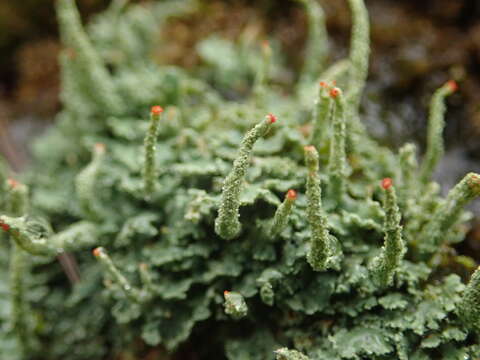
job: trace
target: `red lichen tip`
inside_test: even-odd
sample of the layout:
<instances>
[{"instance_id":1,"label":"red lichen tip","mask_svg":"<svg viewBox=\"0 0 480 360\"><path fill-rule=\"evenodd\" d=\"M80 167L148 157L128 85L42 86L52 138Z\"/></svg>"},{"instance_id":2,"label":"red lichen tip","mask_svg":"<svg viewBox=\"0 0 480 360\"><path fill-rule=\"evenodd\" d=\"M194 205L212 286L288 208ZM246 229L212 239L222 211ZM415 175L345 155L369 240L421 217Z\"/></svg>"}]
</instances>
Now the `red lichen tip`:
<instances>
[{"instance_id":1,"label":"red lichen tip","mask_svg":"<svg viewBox=\"0 0 480 360\"><path fill-rule=\"evenodd\" d=\"M337 81L336 80L332 80L331 82L333 86L336 86L337 85Z\"/></svg>"},{"instance_id":2,"label":"red lichen tip","mask_svg":"<svg viewBox=\"0 0 480 360\"><path fill-rule=\"evenodd\" d=\"M295 190L291 189L287 191L286 197L287 199L292 201L297 199L297 192Z\"/></svg>"},{"instance_id":3,"label":"red lichen tip","mask_svg":"<svg viewBox=\"0 0 480 360\"><path fill-rule=\"evenodd\" d=\"M391 178L385 178L381 181L381 185L383 189L387 190L391 188L393 184L393 182Z\"/></svg>"},{"instance_id":4,"label":"red lichen tip","mask_svg":"<svg viewBox=\"0 0 480 360\"><path fill-rule=\"evenodd\" d=\"M304 146L304 150L307 152L312 152L316 150L315 146L311 145L306 145L308 146Z\"/></svg>"},{"instance_id":5,"label":"red lichen tip","mask_svg":"<svg viewBox=\"0 0 480 360\"><path fill-rule=\"evenodd\" d=\"M468 173L467 183L472 191L476 194L480 195L480 176L474 173L470 173L469 175Z\"/></svg>"},{"instance_id":6,"label":"red lichen tip","mask_svg":"<svg viewBox=\"0 0 480 360\"><path fill-rule=\"evenodd\" d=\"M96 143L94 146L94 150L97 154L101 154L105 153L106 147L106 145L102 143Z\"/></svg>"},{"instance_id":7,"label":"red lichen tip","mask_svg":"<svg viewBox=\"0 0 480 360\"><path fill-rule=\"evenodd\" d=\"M0 221L0 227L6 232L8 232L10 230L10 226L2 221Z\"/></svg>"},{"instance_id":8,"label":"red lichen tip","mask_svg":"<svg viewBox=\"0 0 480 360\"><path fill-rule=\"evenodd\" d=\"M336 98L341 94L341 90L339 88L335 87L330 90L330 95L332 98Z\"/></svg>"},{"instance_id":9,"label":"red lichen tip","mask_svg":"<svg viewBox=\"0 0 480 360\"><path fill-rule=\"evenodd\" d=\"M162 114L164 110L163 109L162 107L157 105L158 106L152 106L151 109L151 114L154 115L158 115Z\"/></svg>"},{"instance_id":10,"label":"red lichen tip","mask_svg":"<svg viewBox=\"0 0 480 360\"><path fill-rule=\"evenodd\" d=\"M99 257L101 255L102 249L100 247L96 247L98 248L95 248L92 252L95 257Z\"/></svg>"},{"instance_id":11,"label":"red lichen tip","mask_svg":"<svg viewBox=\"0 0 480 360\"><path fill-rule=\"evenodd\" d=\"M270 42L267 40L263 40L262 43L262 47L265 49L269 49L270 47Z\"/></svg>"},{"instance_id":12,"label":"red lichen tip","mask_svg":"<svg viewBox=\"0 0 480 360\"><path fill-rule=\"evenodd\" d=\"M231 292L226 290L225 290L224 292L224 296L226 296Z\"/></svg>"},{"instance_id":13,"label":"red lichen tip","mask_svg":"<svg viewBox=\"0 0 480 360\"><path fill-rule=\"evenodd\" d=\"M270 123L271 124L275 123L277 121L277 117L274 115L270 113L266 116Z\"/></svg>"},{"instance_id":14,"label":"red lichen tip","mask_svg":"<svg viewBox=\"0 0 480 360\"><path fill-rule=\"evenodd\" d=\"M19 184L20 183L15 180L10 178L7 181L8 184L12 189L17 187Z\"/></svg>"},{"instance_id":15,"label":"red lichen tip","mask_svg":"<svg viewBox=\"0 0 480 360\"><path fill-rule=\"evenodd\" d=\"M323 88L327 88L329 87L327 82L323 81L320 81L319 84L320 87Z\"/></svg>"},{"instance_id":16,"label":"red lichen tip","mask_svg":"<svg viewBox=\"0 0 480 360\"><path fill-rule=\"evenodd\" d=\"M458 90L458 86L457 82L453 80L449 80L446 84L446 86L451 90L449 91L454 92Z\"/></svg>"}]
</instances>

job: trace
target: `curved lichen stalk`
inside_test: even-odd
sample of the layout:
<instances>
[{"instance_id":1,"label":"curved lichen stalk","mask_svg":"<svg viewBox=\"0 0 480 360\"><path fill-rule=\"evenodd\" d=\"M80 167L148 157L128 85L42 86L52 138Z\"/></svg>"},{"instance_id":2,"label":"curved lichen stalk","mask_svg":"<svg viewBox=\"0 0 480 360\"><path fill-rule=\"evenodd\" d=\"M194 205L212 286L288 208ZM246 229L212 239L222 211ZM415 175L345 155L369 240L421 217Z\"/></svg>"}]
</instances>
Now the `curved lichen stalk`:
<instances>
[{"instance_id":1,"label":"curved lichen stalk","mask_svg":"<svg viewBox=\"0 0 480 360\"><path fill-rule=\"evenodd\" d=\"M306 47L303 67L299 82L300 85L308 85L312 82L316 81L323 70L325 66L329 49L325 15L323 10L316 0L296 0L304 4L307 11L309 28L309 32Z\"/></svg>"},{"instance_id":2,"label":"curved lichen stalk","mask_svg":"<svg viewBox=\"0 0 480 360\"><path fill-rule=\"evenodd\" d=\"M426 240L418 245L420 252L433 253L439 250L439 246L443 244L443 240L448 232L457 221L464 210L464 207L475 198L480 196L480 174L469 173L449 192L447 197L443 204L436 209L435 213L431 215L431 219L422 231L419 237Z\"/></svg>"},{"instance_id":3,"label":"curved lichen stalk","mask_svg":"<svg viewBox=\"0 0 480 360\"><path fill-rule=\"evenodd\" d=\"M217 217L215 221L215 231L218 235L227 240L233 239L240 233L241 225L239 220L240 194L246 172L249 165L251 151L255 143L260 137L264 136L272 124L276 122L276 117L270 113L265 118L246 134L240 146L239 153L233 164L233 168L225 180L223 185L220 206Z\"/></svg>"},{"instance_id":4,"label":"curved lichen stalk","mask_svg":"<svg viewBox=\"0 0 480 360\"><path fill-rule=\"evenodd\" d=\"M349 79L347 95L347 99L350 109L349 113L355 116L358 114L358 110L368 74L370 49L370 29L368 12L363 0L348 0L352 14L352 26L350 46L349 65Z\"/></svg>"},{"instance_id":5,"label":"curved lichen stalk","mask_svg":"<svg viewBox=\"0 0 480 360\"><path fill-rule=\"evenodd\" d=\"M427 138L427 148L420 172L420 179L423 183L427 183L430 179L437 164L444 154L444 147L443 132L445 125L445 121L444 119L446 110L445 101L446 97L457 91L457 84L453 81L449 81L438 89L433 96L430 105Z\"/></svg>"},{"instance_id":6,"label":"curved lichen stalk","mask_svg":"<svg viewBox=\"0 0 480 360\"><path fill-rule=\"evenodd\" d=\"M82 26L80 16L74 0L56 0L57 14L63 44L67 46L73 50L76 63L78 64L78 70L76 77L78 82L88 89L88 94L91 102L97 105L97 110L101 113L108 113L117 114L122 112L124 108L110 75L105 65L91 43Z\"/></svg>"}]
</instances>

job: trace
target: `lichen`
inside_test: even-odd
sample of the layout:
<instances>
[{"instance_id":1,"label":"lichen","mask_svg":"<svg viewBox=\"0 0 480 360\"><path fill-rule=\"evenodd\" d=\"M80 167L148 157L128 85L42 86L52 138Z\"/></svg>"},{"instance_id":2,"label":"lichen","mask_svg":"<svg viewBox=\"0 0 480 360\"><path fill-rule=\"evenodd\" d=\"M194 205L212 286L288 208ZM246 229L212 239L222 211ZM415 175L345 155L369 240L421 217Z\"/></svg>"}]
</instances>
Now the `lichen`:
<instances>
[{"instance_id":1,"label":"lichen","mask_svg":"<svg viewBox=\"0 0 480 360\"><path fill-rule=\"evenodd\" d=\"M63 107L54 126L33 145L34 163L22 179L28 187L12 187L0 168L1 194L0 291L10 295L0 300L0 357L10 359L91 359L168 356L191 351L197 359L347 359L472 359L480 356L479 336L478 270L467 285L438 260L466 235L468 214L463 207L480 193L479 175L469 174L443 198L430 176L443 151L442 134L446 95L454 90L451 82L441 87L432 100L427 155L419 166L413 145L403 146L399 154L372 141L362 124L360 107L368 69L369 43L368 17L363 0L350 0L353 22L350 58L328 66L325 48L323 16L317 2L304 0L312 28L304 69L297 86L288 91L271 85L270 65L278 58L278 49L264 46L257 78L250 81L251 97L235 97L211 86L201 73L155 64L150 57L155 32L168 14L184 11L188 1L167 1L144 5L127 5L117 1L86 31L80 22L74 0L58 0L58 16L65 48L61 58L63 69ZM58 257L70 271L76 267L80 277L71 289L57 262ZM232 75L223 68L212 65L220 80ZM6 278L9 252L11 256L10 280Z\"/></svg>"}]
</instances>

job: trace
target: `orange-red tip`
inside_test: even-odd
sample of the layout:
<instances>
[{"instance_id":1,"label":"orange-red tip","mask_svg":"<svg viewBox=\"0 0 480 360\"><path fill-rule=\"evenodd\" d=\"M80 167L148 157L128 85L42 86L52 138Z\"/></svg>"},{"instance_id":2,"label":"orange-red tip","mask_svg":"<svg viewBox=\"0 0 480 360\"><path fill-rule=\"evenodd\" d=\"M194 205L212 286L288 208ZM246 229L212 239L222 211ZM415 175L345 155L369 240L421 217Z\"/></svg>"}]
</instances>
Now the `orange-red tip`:
<instances>
[{"instance_id":1,"label":"orange-red tip","mask_svg":"<svg viewBox=\"0 0 480 360\"><path fill-rule=\"evenodd\" d=\"M101 249L102 248L99 247L95 248L92 252L95 257L99 257L101 254Z\"/></svg>"},{"instance_id":2,"label":"orange-red tip","mask_svg":"<svg viewBox=\"0 0 480 360\"><path fill-rule=\"evenodd\" d=\"M316 150L315 146L311 145L306 145L308 146L304 146L304 150L310 152L314 151Z\"/></svg>"},{"instance_id":3,"label":"orange-red tip","mask_svg":"<svg viewBox=\"0 0 480 360\"><path fill-rule=\"evenodd\" d=\"M10 226L9 225L5 223L0 221L0 227L6 232L10 230Z\"/></svg>"},{"instance_id":4,"label":"orange-red tip","mask_svg":"<svg viewBox=\"0 0 480 360\"><path fill-rule=\"evenodd\" d=\"M458 86L457 82L453 80L449 80L446 84L447 87L453 92L457 91L459 87Z\"/></svg>"},{"instance_id":5,"label":"orange-red tip","mask_svg":"<svg viewBox=\"0 0 480 360\"><path fill-rule=\"evenodd\" d=\"M225 290L224 292L224 296L226 296L231 292L226 290Z\"/></svg>"},{"instance_id":6,"label":"orange-red tip","mask_svg":"<svg viewBox=\"0 0 480 360\"><path fill-rule=\"evenodd\" d=\"M335 87L330 90L330 96L333 98L335 98L339 96L341 91L340 90L340 89Z\"/></svg>"},{"instance_id":7,"label":"orange-red tip","mask_svg":"<svg viewBox=\"0 0 480 360\"><path fill-rule=\"evenodd\" d=\"M155 115L159 115L163 113L163 111L164 111L162 107L157 105L158 106L155 106L151 107L151 114Z\"/></svg>"},{"instance_id":8,"label":"orange-red tip","mask_svg":"<svg viewBox=\"0 0 480 360\"><path fill-rule=\"evenodd\" d=\"M106 149L106 145L102 143L96 143L94 146L94 148L95 152L100 154L104 153Z\"/></svg>"},{"instance_id":9,"label":"orange-red tip","mask_svg":"<svg viewBox=\"0 0 480 360\"><path fill-rule=\"evenodd\" d=\"M274 115L270 113L267 116L268 119L270 123L271 124L275 123L277 121L277 117Z\"/></svg>"},{"instance_id":10,"label":"orange-red tip","mask_svg":"<svg viewBox=\"0 0 480 360\"><path fill-rule=\"evenodd\" d=\"M381 181L381 185L383 189L387 190L391 188L393 184L393 180L390 178L385 178Z\"/></svg>"},{"instance_id":11,"label":"orange-red tip","mask_svg":"<svg viewBox=\"0 0 480 360\"><path fill-rule=\"evenodd\" d=\"M295 190L291 189L289 191L288 189L287 196L286 194L287 199L292 200L296 200L297 198L297 192Z\"/></svg>"},{"instance_id":12,"label":"orange-red tip","mask_svg":"<svg viewBox=\"0 0 480 360\"><path fill-rule=\"evenodd\" d=\"M12 188L16 188L19 184L20 183L15 180L10 178L7 181L8 185Z\"/></svg>"},{"instance_id":13,"label":"orange-red tip","mask_svg":"<svg viewBox=\"0 0 480 360\"><path fill-rule=\"evenodd\" d=\"M320 81L319 84L319 86L323 88L327 88L328 86L327 82L323 81Z\"/></svg>"}]
</instances>

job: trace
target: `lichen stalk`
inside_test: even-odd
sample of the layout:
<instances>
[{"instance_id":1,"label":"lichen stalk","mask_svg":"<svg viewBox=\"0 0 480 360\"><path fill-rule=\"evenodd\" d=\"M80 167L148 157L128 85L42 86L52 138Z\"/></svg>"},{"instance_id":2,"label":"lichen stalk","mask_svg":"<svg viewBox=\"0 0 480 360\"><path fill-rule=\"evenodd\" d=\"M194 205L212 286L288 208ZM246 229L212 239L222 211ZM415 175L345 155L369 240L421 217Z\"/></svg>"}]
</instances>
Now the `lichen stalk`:
<instances>
[{"instance_id":1,"label":"lichen stalk","mask_svg":"<svg viewBox=\"0 0 480 360\"><path fill-rule=\"evenodd\" d=\"M414 144L409 143L401 147L399 151L399 161L401 173L402 182L401 189L401 194L400 198L402 204L405 204L406 200L411 197L415 196L415 190L417 187L415 184L417 180L418 163L416 157L416 148Z\"/></svg>"},{"instance_id":2,"label":"lichen stalk","mask_svg":"<svg viewBox=\"0 0 480 360\"><path fill-rule=\"evenodd\" d=\"M330 144L329 164L328 169L329 177L329 181L331 196L336 200L337 206L340 206L346 190L346 184L345 186L347 165L346 152L346 132L345 109L345 102L342 91L338 88L335 87L330 90L330 95L334 100L335 107L333 121L332 125L333 129L333 133L332 140Z\"/></svg>"},{"instance_id":3,"label":"lichen stalk","mask_svg":"<svg viewBox=\"0 0 480 360\"><path fill-rule=\"evenodd\" d=\"M48 238L51 234L51 230L45 222L28 218L26 217L16 217L16 218L3 215L4 216L0 216L0 227L6 232L11 235L11 238L25 251L29 252L30 254L42 256L53 256L57 255L57 249L48 242Z\"/></svg>"},{"instance_id":4,"label":"lichen stalk","mask_svg":"<svg viewBox=\"0 0 480 360\"><path fill-rule=\"evenodd\" d=\"M421 182L425 183L429 181L439 161L444 156L444 145L443 132L445 125L445 111L446 113L445 99L457 90L457 84L453 81L449 81L436 91L431 100L429 114L427 136L427 146L426 153L422 162L420 173L420 178Z\"/></svg>"},{"instance_id":5,"label":"lichen stalk","mask_svg":"<svg viewBox=\"0 0 480 360\"><path fill-rule=\"evenodd\" d=\"M284 200L278 207L273 218L270 233L270 237L274 238L280 234L285 228L288 224L289 217L291 213L294 203L297 198L297 194L296 191L291 189L287 193Z\"/></svg>"},{"instance_id":6,"label":"lichen stalk","mask_svg":"<svg viewBox=\"0 0 480 360\"><path fill-rule=\"evenodd\" d=\"M384 234L384 244L379 255L375 257L370 265L373 281L379 286L383 288L392 284L395 272L399 269L400 265L405 253L405 246L403 238L401 222L401 216L398 205L394 186L391 178L386 178L382 180L381 186L385 195L383 206L385 214L383 230Z\"/></svg>"},{"instance_id":7,"label":"lichen stalk","mask_svg":"<svg viewBox=\"0 0 480 360\"><path fill-rule=\"evenodd\" d=\"M113 262L110 257L107 253L104 248L98 247L93 250L93 254L96 259L104 266L107 271L112 277L114 282L119 285L121 289L129 299L135 302L139 302L141 298L139 290L133 287L120 271L118 269Z\"/></svg>"},{"instance_id":8,"label":"lichen stalk","mask_svg":"<svg viewBox=\"0 0 480 360\"><path fill-rule=\"evenodd\" d=\"M155 186L157 179L158 171L156 167L156 145L157 141L159 124L163 110L160 106L152 106L150 114L150 121L148 131L144 140L144 155L143 176L144 192L146 197L150 198L155 190Z\"/></svg>"},{"instance_id":9,"label":"lichen stalk","mask_svg":"<svg viewBox=\"0 0 480 360\"><path fill-rule=\"evenodd\" d=\"M33 336L29 330L27 317L28 311L27 304L25 298L25 290L24 277L28 270L28 265L25 252L13 241L11 247L9 270L10 276L10 287L12 311L11 319L12 321L12 327L15 333L18 342L22 357L27 357L29 353L31 345L31 341ZM19 216L28 212L28 188L24 185L12 179L7 179L8 193L8 198L6 206L9 213L15 216Z\"/></svg>"},{"instance_id":10,"label":"lichen stalk","mask_svg":"<svg viewBox=\"0 0 480 360\"><path fill-rule=\"evenodd\" d=\"M265 96L267 89L268 82L270 78L272 50L269 43L266 39L262 44L262 61L255 80L255 84L253 90L255 99L257 106L262 106L265 101Z\"/></svg>"},{"instance_id":11,"label":"lichen stalk","mask_svg":"<svg viewBox=\"0 0 480 360\"><path fill-rule=\"evenodd\" d=\"M442 205L432 214L430 222L423 229L420 238L430 239L426 242L419 244L419 248L425 252L435 252L441 244L445 235L458 220L463 211L464 207L475 198L480 196L480 175L475 173L469 173L452 189L450 190L446 199Z\"/></svg>"},{"instance_id":12,"label":"lichen stalk","mask_svg":"<svg viewBox=\"0 0 480 360\"><path fill-rule=\"evenodd\" d=\"M350 109L352 114L356 115L358 110L368 74L370 49L370 29L368 12L363 0L348 0L352 15L352 27L349 57L350 61L349 76L348 93L347 97Z\"/></svg>"},{"instance_id":13,"label":"lichen stalk","mask_svg":"<svg viewBox=\"0 0 480 360\"><path fill-rule=\"evenodd\" d=\"M153 281L147 264L142 262L139 266L139 273L141 281L143 285L143 292L148 294L152 292L153 290Z\"/></svg>"},{"instance_id":14,"label":"lichen stalk","mask_svg":"<svg viewBox=\"0 0 480 360\"><path fill-rule=\"evenodd\" d=\"M466 287L463 293L461 301L457 307L457 312L460 318L465 324L467 327L475 329L476 331L480 331L480 267L475 270L475 271L472 275L469 282Z\"/></svg>"},{"instance_id":15,"label":"lichen stalk","mask_svg":"<svg viewBox=\"0 0 480 360\"><path fill-rule=\"evenodd\" d=\"M75 188L77 197L82 211L86 217L92 220L98 220L101 216L101 207L98 201L98 195L96 189L97 180L101 171L104 157L106 152L106 148L104 144L98 143L94 146L92 153L92 160L77 176L75 180Z\"/></svg>"},{"instance_id":16,"label":"lichen stalk","mask_svg":"<svg viewBox=\"0 0 480 360\"><path fill-rule=\"evenodd\" d=\"M239 220L240 194L245 175L248 168L252 149L255 143L260 137L264 136L276 119L275 115L269 114L266 117L247 133L241 143L239 153L233 164L233 168L225 180L223 185L220 206L217 217L215 221L215 232L221 237L227 240L233 239L240 233L241 225Z\"/></svg>"},{"instance_id":17,"label":"lichen stalk","mask_svg":"<svg viewBox=\"0 0 480 360\"><path fill-rule=\"evenodd\" d=\"M307 84L316 80L320 74L324 67L327 59L328 49L328 37L326 27L326 21L324 11L316 0L299 0L305 7L307 12L309 27L309 31L306 48L303 68L300 80L300 84Z\"/></svg>"},{"instance_id":18,"label":"lichen stalk","mask_svg":"<svg viewBox=\"0 0 480 360\"><path fill-rule=\"evenodd\" d=\"M89 97L91 101L97 105L97 109L102 113L110 113L117 114L123 111L123 105L115 87L111 77L97 52L96 52L82 26L80 16L74 0L56 0L57 16L59 23L61 36L63 43L75 51L75 61L77 61L82 71L77 74L79 83L84 83L89 89Z\"/></svg>"},{"instance_id":19,"label":"lichen stalk","mask_svg":"<svg viewBox=\"0 0 480 360\"><path fill-rule=\"evenodd\" d=\"M307 198L307 218L311 231L311 236L310 247L307 254L307 261L315 271L323 271L333 267L337 269L338 265L339 251L337 241L329 232L327 220L322 208L321 191L321 187L320 178L318 173L319 169L319 160L318 153L314 146L305 146L305 154L306 164L308 169L306 194Z\"/></svg>"},{"instance_id":20,"label":"lichen stalk","mask_svg":"<svg viewBox=\"0 0 480 360\"><path fill-rule=\"evenodd\" d=\"M310 143L319 148L323 143L325 138L326 130L328 124L328 120L330 116L332 108L332 99L329 95L329 89L330 87L328 83L322 80L319 84L318 92L318 96L315 102L313 113L313 129L312 134L310 139Z\"/></svg>"}]
</instances>

